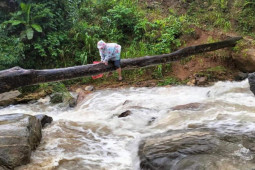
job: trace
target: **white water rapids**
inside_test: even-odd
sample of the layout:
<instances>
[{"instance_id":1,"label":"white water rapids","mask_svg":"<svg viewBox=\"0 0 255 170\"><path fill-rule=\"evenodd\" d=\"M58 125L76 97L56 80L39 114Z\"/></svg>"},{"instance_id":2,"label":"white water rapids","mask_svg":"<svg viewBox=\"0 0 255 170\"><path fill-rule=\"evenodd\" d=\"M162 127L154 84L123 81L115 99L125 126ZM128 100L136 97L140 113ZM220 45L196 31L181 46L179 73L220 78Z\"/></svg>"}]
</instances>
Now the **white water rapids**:
<instances>
[{"instance_id":1,"label":"white water rapids","mask_svg":"<svg viewBox=\"0 0 255 170\"><path fill-rule=\"evenodd\" d=\"M237 130L243 132L255 131L255 97L249 89L248 79L241 82L219 82L212 86L208 87L194 87L186 86L143 88L111 89L94 92L85 97L84 101L72 109L59 105L55 105L49 104L48 98L40 99L37 103L11 106L0 109L0 115L14 113L21 113L34 115L39 114L44 114L53 117L53 122L43 129L43 138L38 148L32 153L31 162L30 164L16 168L20 170L29 169L33 170L38 169L52 169L67 170L71 169L88 170L139 170L139 158L137 153L140 140L144 137L174 129L184 129L193 124L204 124L208 127L218 128L223 131ZM204 106L198 109L174 110L170 108L180 105L188 104L190 103L200 103ZM248 152L246 148L240 146L240 149L233 153L245 161L252 159L242 154L244 150ZM123 118L118 118L118 115L127 110L131 110L132 114Z\"/></svg>"}]
</instances>

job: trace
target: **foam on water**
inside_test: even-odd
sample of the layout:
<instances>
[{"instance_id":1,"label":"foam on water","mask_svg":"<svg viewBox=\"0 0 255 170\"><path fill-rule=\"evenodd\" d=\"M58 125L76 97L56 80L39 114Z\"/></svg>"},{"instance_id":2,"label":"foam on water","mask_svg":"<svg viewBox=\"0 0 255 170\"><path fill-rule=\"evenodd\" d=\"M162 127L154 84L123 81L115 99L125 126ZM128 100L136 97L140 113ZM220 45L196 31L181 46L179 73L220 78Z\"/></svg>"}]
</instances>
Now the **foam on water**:
<instances>
[{"instance_id":1,"label":"foam on water","mask_svg":"<svg viewBox=\"0 0 255 170\"><path fill-rule=\"evenodd\" d=\"M173 129L179 129L186 128L191 124L203 124L210 128L222 129L230 131L241 131L246 132L255 130L255 99L253 94L249 90L248 80L240 82L219 82L210 87L191 87L187 86L142 88L112 89L97 91L86 96L85 100L74 109L70 109L61 105L51 105L48 98L40 99L37 103L31 104L11 106L0 110L0 114L18 113L22 113L34 115L39 114L46 114L53 117L54 123L44 129L42 142L32 156L32 162L28 165L20 167L19 169L71 169L108 169L112 170L131 169L139 169L139 161L137 153L139 142L143 137ZM172 110L174 106L190 104L191 103L197 103L202 106L195 109L188 109ZM127 110L131 110L132 114L124 118L118 118L118 115ZM238 150L236 154L243 154L243 150Z\"/></svg>"}]
</instances>

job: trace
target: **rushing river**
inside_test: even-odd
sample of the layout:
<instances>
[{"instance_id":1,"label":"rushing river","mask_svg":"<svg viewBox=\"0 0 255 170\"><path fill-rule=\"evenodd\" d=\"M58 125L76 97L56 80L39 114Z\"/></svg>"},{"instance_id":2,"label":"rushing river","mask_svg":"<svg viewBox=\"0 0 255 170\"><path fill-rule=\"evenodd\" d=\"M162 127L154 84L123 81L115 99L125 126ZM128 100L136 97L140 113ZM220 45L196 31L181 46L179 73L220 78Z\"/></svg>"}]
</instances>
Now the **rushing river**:
<instances>
[{"instance_id":1,"label":"rushing river","mask_svg":"<svg viewBox=\"0 0 255 170\"><path fill-rule=\"evenodd\" d=\"M18 113L22 113L34 115L39 114L46 114L53 117L54 122L43 129L43 137L41 143L35 152L32 153L31 163L17 169L29 169L33 170L38 169L51 169L68 170L72 169L87 170L135 170L139 169L138 145L140 140L144 137L174 129L186 129L193 124L206 124L207 127L218 128L223 131L237 130L243 132L248 132L255 131L255 97L249 89L248 79L241 82L219 82L212 86L208 87L194 87L186 86L143 88L110 89L94 92L85 97L84 101L73 109L63 106L62 104L56 105L49 104L49 98L40 99L37 103L11 106L1 109L0 114ZM191 103L200 103L204 106L198 109L181 110L173 110L172 108L179 105L184 105ZM131 110L132 114L123 118L118 118L118 115L127 110ZM236 152L235 154L239 156L244 160L249 159Z\"/></svg>"}]
</instances>

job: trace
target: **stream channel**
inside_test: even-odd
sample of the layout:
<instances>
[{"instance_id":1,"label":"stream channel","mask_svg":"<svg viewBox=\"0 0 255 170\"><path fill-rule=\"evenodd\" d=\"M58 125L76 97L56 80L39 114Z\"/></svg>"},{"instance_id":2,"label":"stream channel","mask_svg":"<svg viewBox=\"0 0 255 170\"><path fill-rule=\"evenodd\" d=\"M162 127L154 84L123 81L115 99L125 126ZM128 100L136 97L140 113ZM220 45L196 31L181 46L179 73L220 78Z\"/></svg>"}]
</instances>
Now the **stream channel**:
<instances>
[{"instance_id":1,"label":"stream channel","mask_svg":"<svg viewBox=\"0 0 255 170\"><path fill-rule=\"evenodd\" d=\"M249 89L249 84L247 79L241 82L218 82L211 86L207 87L176 86L168 87L138 88L112 89L107 89L94 92L85 97L85 99L74 108L70 108L62 104L54 105L49 103L48 97L39 100L35 103L31 104L23 104L10 106L0 109L0 115L14 113L21 113L33 115L41 114L45 114L54 118L52 123L43 129L43 137L41 142L37 149L32 154L31 163L17 168L18 170L31 169L57 169L62 170L66 169L93 170L140 170L140 161L138 153L139 144L142 139L171 130L179 130L188 129L193 126L198 125L202 125L207 128L212 128L222 132L230 133L234 132L243 133L255 133L255 97ZM242 164L238 164L245 169L251 169L255 167L254 154L240 143L238 146L230 155L241 160ZM118 115L128 110L133 114L126 117L119 118ZM185 108L185 105L195 102L197 107ZM218 164L219 169L225 169L222 164ZM180 106L184 104L184 109Z\"/></svg>"}]
</instances>

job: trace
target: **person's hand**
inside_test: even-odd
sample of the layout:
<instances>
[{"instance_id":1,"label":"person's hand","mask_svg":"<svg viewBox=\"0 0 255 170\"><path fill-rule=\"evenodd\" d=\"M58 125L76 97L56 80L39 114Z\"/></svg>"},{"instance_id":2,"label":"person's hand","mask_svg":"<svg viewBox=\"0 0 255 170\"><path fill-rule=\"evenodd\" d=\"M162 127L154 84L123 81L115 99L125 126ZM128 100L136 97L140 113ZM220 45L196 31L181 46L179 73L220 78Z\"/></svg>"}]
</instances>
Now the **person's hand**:
<instances>
[{"instance_id":1,"label":"person's hand","mask_svg":"<svg viewBox=\"0 0 255 170\"><path fill-rule=\"evenodd\" d=\"M103 63L106 65L108 65L108 62L106 61Z\"/></svg>"}]
</instances>

